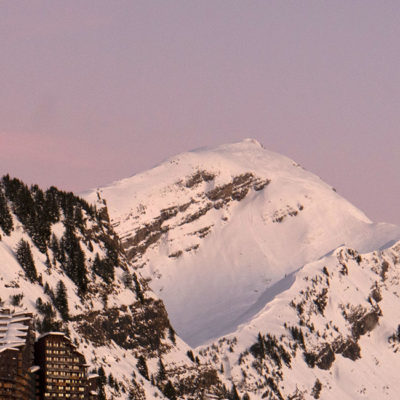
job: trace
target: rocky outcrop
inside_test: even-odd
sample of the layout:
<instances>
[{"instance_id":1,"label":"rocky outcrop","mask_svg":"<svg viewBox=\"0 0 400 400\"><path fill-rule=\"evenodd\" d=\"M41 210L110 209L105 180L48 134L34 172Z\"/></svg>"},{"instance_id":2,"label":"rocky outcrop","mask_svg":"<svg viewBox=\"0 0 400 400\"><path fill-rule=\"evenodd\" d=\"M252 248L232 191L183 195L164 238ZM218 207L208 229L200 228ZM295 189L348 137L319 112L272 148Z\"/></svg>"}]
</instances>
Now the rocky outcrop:
<instances>
[{"instance_id":1,"label":"rocky outcrop","mask_svg":"<svg viewBox=\"0 0 400 400\"><path fill-rule=\"evenodd\" d=\"M256 192L264 189L270 183L270 179L260 179L250 172L233 177L231 181L225 184L214 187L211 189L207 189L208 185L213 185L216 175L213 173L203 170L198 170L192 175L176 183L176 190L184 189L193 191L192 199L188 202L171 206L167 208L161 209L159 215L143 225L138 227L122 239L122 243L127 255L130 260L138 261L150 246L160 241L164 234L178 227L187 225L200 219L213 209L219 210L225 207L229 207L229 203L243 200L252 190ZM203 238L211 231L207 228L203 228L198 230L199 238ZM207 229L207 234L203 233Z\"/></svg>"}]
</instances>

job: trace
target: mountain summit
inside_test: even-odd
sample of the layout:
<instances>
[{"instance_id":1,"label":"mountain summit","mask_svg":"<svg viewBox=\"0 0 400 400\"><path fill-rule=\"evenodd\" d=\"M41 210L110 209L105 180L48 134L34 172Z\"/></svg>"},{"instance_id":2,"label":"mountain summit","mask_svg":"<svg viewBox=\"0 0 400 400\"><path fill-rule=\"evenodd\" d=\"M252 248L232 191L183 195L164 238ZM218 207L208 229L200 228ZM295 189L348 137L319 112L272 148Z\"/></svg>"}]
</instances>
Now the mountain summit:
<instances>
[{"instance_id":1,"label":"mountain summit","mask_svg":"<svg viewBox=\"0 0 400 400\"><path fill-rule=\"evenodd\" d=\"M332 187L288 158L267 150L255 139L246 139L240 142L183 153L169 159L152 169L84 194L89 202L106 200L113 227L119 235L128 258L148 281L150 286L165 303L171 321L180 336L192 346L197 346L236 330L239 325L249 321L269 302L294 283L296 271L305 264L318 259L342 245L350 246L361 252L368 252L387 246L400 238L400 227L388 224L371 222L366 215L336 193Z\"/></svg>"}]
</instances>

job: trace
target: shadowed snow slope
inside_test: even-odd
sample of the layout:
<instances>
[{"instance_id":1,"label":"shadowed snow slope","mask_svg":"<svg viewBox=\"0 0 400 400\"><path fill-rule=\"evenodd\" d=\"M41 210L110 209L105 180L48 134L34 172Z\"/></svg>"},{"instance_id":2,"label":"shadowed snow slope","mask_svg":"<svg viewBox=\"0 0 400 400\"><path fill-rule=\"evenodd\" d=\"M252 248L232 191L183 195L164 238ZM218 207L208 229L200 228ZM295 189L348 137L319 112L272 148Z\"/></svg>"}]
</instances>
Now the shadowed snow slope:
<instances>
[{"instance_id":1,"label":"shadowed snow slope","mask_svg":"<svg viewBox=\"0 0 400 400\"><path fill-rule=\"evenodd\" d=\"M389 224L373 223L363 213L337 194L329 185L288 158L266 150L255 140L247 139L242 142L197 150L178 155L147 171L85 194L86 199L93 202L99 197L106 200L114 227L120 236L128 256L145 277L149 278L151 288L163 299L173 325L179 334L193 347L236 329L239 324L249 319L278 293L288 288L295 278L289 275L306 263L317 259L343 244L364 252L372 251L400 238L400 228Z\"/></svg>"}]
</instances>

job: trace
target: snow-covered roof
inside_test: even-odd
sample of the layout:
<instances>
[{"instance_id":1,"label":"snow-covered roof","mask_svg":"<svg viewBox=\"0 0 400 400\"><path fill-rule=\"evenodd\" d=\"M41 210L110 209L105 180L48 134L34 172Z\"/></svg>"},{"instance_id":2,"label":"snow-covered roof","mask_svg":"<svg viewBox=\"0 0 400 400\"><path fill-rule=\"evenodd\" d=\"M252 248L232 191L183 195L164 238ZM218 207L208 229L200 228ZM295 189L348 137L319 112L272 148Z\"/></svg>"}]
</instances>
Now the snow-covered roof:
<instances>
[{"instance_id":1,"label":"snow-covered roof","mask_svg":"<svg viewBox=\"0 0 400 400\"><path fill-rule=\"evenodd\" d=\"M65 333L61 332L47 332L41 335L37 338L37 341L45 337L50 335L53 336L62 336L69 340L65 335Z\"/></svg>"},{"instance_id":2,"label":"snow-covered roof","mask_svg":"<svg viewBox=\"0 0 400 400\"><path fill-rule=\"evenodd\" d=\"M31 367L30 366L29 371L30 373L34 373L38 371L39 369L40 371L40 367L35 365Z\"/></svg>"},{"instance_id":3,"label":"snow-covered roof","mask_svg":"<svg viewBox=\"0 0 400 400\"><path fill-rule=\"evenodd\" d=\"M19 350L15 347L1 347L0 349L0 353L1 353L8 350L17 351Z\"/></svg>"},{"instance_id":4,"label":"snow-covered roof","mask_svg":"<svg viewBox=\"0 0 400 400\"><path fill-rule=\"evenodd\" d=\"M27 332L29 328L24 322L29 322L31 319L31 314L25 313L12 314L7 310L2 310L0 313L0 353L8 349L16 350L22 346L26 343Z\"/></svg>"}]
</instances>

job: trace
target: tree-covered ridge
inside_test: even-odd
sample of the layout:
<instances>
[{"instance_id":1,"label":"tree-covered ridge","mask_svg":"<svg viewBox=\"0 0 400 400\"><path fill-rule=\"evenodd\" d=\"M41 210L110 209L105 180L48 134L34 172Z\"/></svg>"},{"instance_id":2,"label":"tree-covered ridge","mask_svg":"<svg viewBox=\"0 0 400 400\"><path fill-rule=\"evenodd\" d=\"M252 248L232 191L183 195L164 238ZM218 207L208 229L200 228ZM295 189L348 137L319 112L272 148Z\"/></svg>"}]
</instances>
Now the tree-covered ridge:
<instances>
[{"instance_id":1,"label":"tree-covered ridge","mask_svg":"<svg viewBox=\"0 0 400 400\"><path fill-rule=\"evenodd\" d=\"M105 256L101 257L98 253L94 254L91 269L107 283L111 283L114 278L114 268L121 265L118 253L120 249L119 242L109 223L107 214L105 210L98 211L95 206L90 205L83 199L70 192L62 191L53 186L44 191L36 185L28 186L18 179L5 174L0 181L0 227L5 235L10 235L14 228L12 213L16 217L39 251L46 255L48 260L48 266L54 265L58 262L67 275L78 287L81 294L87 293L89 280L87 260L82 245L82 241L89 251L93 252L94 244L101 242L101 247L105 248ZM17 250L17 258L30 280L35 281L38 277L35 270L34 264L31 260L29 244L24 241L19 244ZM62 223L64 232L60 239L52 232L52 226L58 223Z\"/></svg>"},{"instance_id":2,"label":"tree-covered ridge","mask_svg":"<svg viewBox=\"0 0 400 400\"><path fill-rule=\"evenodd\" d=\"M101 398L131 398L144 399L148 390L158 391L160 397L195 400L205 390L219 392L223 389L214 369L186 357L186 344L183 351L177 346L183 346L171 325L163 303L150 291L146 282L135 270L129 262L117 236L111 225L105 202L100 199L93 206L72 193L62 191L54 187L42 191L37 185L28 186L19 180L8 176L0 177L0 258L3 262L0 269L0 305L16 307L33 313L37 334L52 331L65 332L75 344L79 344L98 371L106 370L108 377L100 386ZM148 370L148 379L142 378L143 365L137 366L139 357ZM156 364L160 359L165 373L159 376ZM118 370L121 354L126 365Z\"/></svg>"},{"instance_id":3,"label":"tree-covered ridge","mask_svg":"<svg viewBox=\"0 0 400 400\"><path fill-rule=\"evenodd\" d=\"M6 175L1 178L0 185L0 226L7 235L12 231L12 223L9 222L11 216L7 201L10 203L12 211L23 225L35 244L41 252L45 253L50 242L51 229L51 225L60 221L63 221L65 225L72 225L77 227L82 230L84 226L84 222L83 211L88 216L92 218L100 218L95 208L82 199L70 192L62 191L53 186L44 191L36 185L28 186L18 179Z\"/></svg>"}]
</instances>

